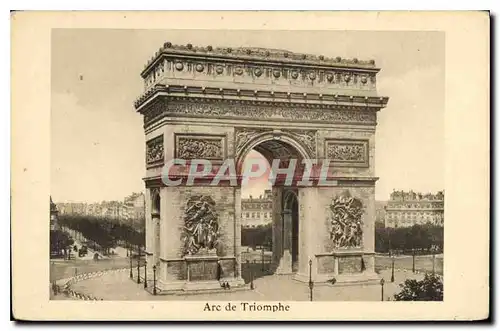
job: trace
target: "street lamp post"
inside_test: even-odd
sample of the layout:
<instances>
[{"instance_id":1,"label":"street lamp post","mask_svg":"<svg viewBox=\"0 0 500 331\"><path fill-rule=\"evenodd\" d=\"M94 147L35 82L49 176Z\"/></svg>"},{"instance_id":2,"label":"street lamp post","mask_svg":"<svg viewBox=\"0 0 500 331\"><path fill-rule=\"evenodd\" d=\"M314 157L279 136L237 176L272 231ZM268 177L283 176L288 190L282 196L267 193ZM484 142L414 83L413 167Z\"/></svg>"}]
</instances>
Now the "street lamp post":
<instances>
[{"instance_id":1,"label":"street lamp post","mask_svg":"<svg viewBox=\"0 0 500 331\"><path fill-rule=\"evenodd\" d=\"M148 288L147 287L147 260L145 260L144 265L144 289Z\"/></svg>"},{"instance_id":2,"label":"street lamp post","mask_svg":"<svg viewBox=\"0 0 500 331\"><path fill-rule=\"evenodd\" d=\"M388 230L388 236L389 248L389 252L392 252L392 243L391 239L392 235L392 232L389 228Z\"/></svg>"},{"instance_id":3,"label":"street lamp post","mask_svg":"<svg viewBox=\"0 0 500 331\"><path fill-rule=\"evenodd\" d=\"M140 245L138 245L138 249L137 262L137 282L139 285L140 281L140 253L141 255L140 249Z\"/></svg>"},{"instance_id":4,"label":"street lamp post","mask_svg":"<svg viewBox=\"0 0 500 331\"><path fill-rule=\"evenodd\" d=\"M264 272L264 255L265 257L264 252L264 247L262 247L261 258L261 271Z\"/></svg>"},{"instance_id":5,"label":"street lamp post","mask_svg":"<svg viewBox=\"0 0 500 331\"><path fill-rule=\"evenodd\" d=\"M153 295L156 295L157 294L156 289L156 265L154 265L153 268Z\"/></svg>"},{"instance_id":6,"label":"street lamp post","mask_svg":"<svg viewBox=\"0 0 500 331\"><path fill-rule=\"evenodd\" d=\"M249 268L250 274L250 289L252 290L254 289L253 276L254 278L253 274L253 270L251 264L250 266L250 262L247 258L246 262L248 270Z\"/></svg>"},{"instance_id":7,"label":"street lamp post","mask_svg":"<svg viewBox=\"0 0 500 331\"><path fill-rule=\"evenodd\" d=\"M314 284L312 280L312 259L310 259L309 262L309 281L310 297L310 301L313 301L313 290Z\"/></svg>"},{"instance_id":8,"label":"street lamp post","mask_svg":"<svg viewBox=\"0 0 500 331\"><path fill-rule=\"evenodd\" d=\"M390 254L392 255L392 269L391 278L391 282L394 282L394 270L395 258L394 253Z\"/></svg>"},{"instance_id":9,"label":"street lamp post","mask_svg":"<svg viewBox=\"0 0 500 331\"><path fill-rule=\"evenodd\" d=\"M434 246L432 248L432 272L434 276L435 273L435 260L436 250Z\"/></svg>"},{"instance_id":10,"label":"street lamp post","mask_svg":"<svg viewBox=\"0 0 500 331\"><path fill-rule=\"evenodd\" d=\"M132 255L131 253L129 258L130 264L130 272L129 276L132 280L133 278L133 273L132 268L133 270L132 261Z\"/></svg>"},{"instance_id":11,"label":"street lamp post","mask_svg":"<svg viewBox=\"0 0 500 331\"><path fill-rule=\"evenodd\" d=\"M381 301L384 301L384 287L385 281L383 278L380 280L381 290Z\"/></svg>"}]
</instances>

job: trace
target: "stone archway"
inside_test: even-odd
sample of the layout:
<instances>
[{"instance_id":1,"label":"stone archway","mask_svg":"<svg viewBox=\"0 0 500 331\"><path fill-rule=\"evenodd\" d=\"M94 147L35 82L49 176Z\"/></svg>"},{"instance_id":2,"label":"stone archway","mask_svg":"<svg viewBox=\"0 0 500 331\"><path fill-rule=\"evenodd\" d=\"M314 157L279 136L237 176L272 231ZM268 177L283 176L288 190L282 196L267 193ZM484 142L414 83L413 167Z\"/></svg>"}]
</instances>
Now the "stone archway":
<instances>
[{"instance_id":1,"label":"stone archway","mask_svg":"<svg viewBox=\"0 0 500 331\"><path fill-rule=\"evenodd\" d=\"M272 259L271 272L279 274L289 274L296 273L299 269L298 250L299 246L298 239L298 215L298 188L293 182L289 185L285 182L277 180L272 187L273 196L272 203ZM285 167L290 166L289 161L294 159L297 165L302 164L303 159L311 159L310 150L299 139L296 131L292 133L280 130L274 130L270 131L260 130L256 132L251 130L253 136L245 136L248 138L242 147L236 159L238 162L238 175L242 177L241 168L246 155L253 149L257 151L266 158L270 167L272 164L273 160L281 160L280 164L285 164ZM238 128L238 133L240 133L245 129ZM307 246L306 241L301 246ZM302 240L306 240L305 236Z\"/></svg>"},{"instance_id":2,"label":"stone archway","mask_svg":"<svg viewBox=\"0 0 500 331\"><path fill-rule=\"evenodd\" d=\"M166 42L146 65L142 73L145 90L135 103L136 110L143 115L146 141L146 172L144 179L147 190L157 189L162 200L158 218L151 212L146 213L146 233L149 253L158 250L160 272L157 284L162 291L220 288L218 276L233 287L243 285L241 274L241 164L244 157L253 148L270 160L276 158L284 161L291 158L333 161L327 172L328 185L320 185L317 177L311 179L311 185L292 187L297 193L296 204L298 229L297 280L308 281L309 272L317 283L335 277L338 282L366 281L376 278L374 271L375 170L374 165L377 112L386 106L389 98L377 96L376 77L379 70L373 61L350 60L272 49L250 48L221 48L174 45ZM168 177L179 181L179 185L167 185L162 179L164 165L174 159L191 161L197 159L209 160L213 171L223 166L226 160L234 158L237 172L213 186L209 175L190 182L182 171ZM277 184L273 191L273 199L279 207L272 219L280 219L284 204L284 187ZM155 233L160 233L159 249L152 243ZM147 203L152 207L153 194L146 194ZM161 218L160 231L155 230L154 221ZM276 254L277 267L283 255Z\"/></svg>"}]
</instances>

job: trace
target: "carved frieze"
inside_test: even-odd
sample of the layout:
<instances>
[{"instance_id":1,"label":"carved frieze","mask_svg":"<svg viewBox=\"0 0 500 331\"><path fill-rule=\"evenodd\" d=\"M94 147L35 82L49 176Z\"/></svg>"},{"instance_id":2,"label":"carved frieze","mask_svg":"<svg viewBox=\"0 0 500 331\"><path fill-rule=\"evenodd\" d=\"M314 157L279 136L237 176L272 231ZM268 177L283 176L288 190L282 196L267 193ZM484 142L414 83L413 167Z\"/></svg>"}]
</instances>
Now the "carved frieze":
<instances>
[{"instance_id":1,"label":"carved frieze","mask_svg":"<svg viewBox=\"0 0 500 331\"><path fill-rule=\"evenodd\" d=\"M195 159L218 160L224 160L226 153L226 146L225 142L226 138L224 135L208 135L186 134L175 134L175 152L176 158L185 159Z\"/></svg>"},{"instance_id":2,"label":"carved frieze","mask_svg":"<svg viewBox=\"0 0 500 331\"><path fill-rule=\"evenodd\" d=\"M311 83L319 84L325 88L343 88L347 86L354 89L367 90L375 89L375 73L366 74L358 73L354 74L344 69L325 70L321 69L293 69L274 66L270 64L266 66L257 66L250 64L246 65L234 66L223 62L182 60L169 59L162 61L169 64L165 66L160 64L144 78L144 86L146 90L152 87L166 77L172 77L182 72L191 73L197 75L205 75L210 79L216 80L218 76L249 76L256 79L269 80L275 81L284 80L281 84L302 85L306 86ZM334 76L340 76L344 79L333 80ZM171 68L165 71L164 67ZM292 80L287 82L289 76Z\"/></svg>"},{"instance_id":3,"label":"carved frieze","mask_svg":"<svg viewBox=\"0 0 500 331\"><path fill-rule=\"evenodd\" d=\"M189 198L186 204L184 212L184 225L181 237L183 244L183 255L194 255L201 252L208 253L216 249L219 235L219 217L216 208L216 204L212 197L204 195L196 195Z\"/></svg>"},{"instance_id":4,"label":"carved frieze","mask_svg":"<svg viewBox=\"0 0 500 331\"><path fill-rule=\"evenodd\" d=\"M359 248L362 244L362 236L363 232L362 227L362 216L364 212L364 207L362 202L360 199L349 196L342 195L334 198L329 207L331 214L330 225L331 223L330 238L333 242L335 248Z\"/></svg>"},{"instance_id":5,"label":"carved frieze","mask_svg":"<svg viewBox=\"0 0 500 331\"><path fill-rule=\"evenodd\" d=\"M160 115L161 115L165 108L164 102L160 100L155 100L148 108L147 112L144 113L144 122L147 123L151 122L153 120Z\"/></svg>"},{"instance_id":6,"label":"carved frieze","mask_svg":"<svg viewBox=\"0 0 500 331\"><path fill-rule=\"evenodd\" d=\"M198 103L185 102L181 103L169 103L165 114L183 115L186 116L225 118L258 119L268 121L273 119L278 120L286 119L287 120L301 122L305 121L322 122L345 124L357 124L376 125L376 113L371 111L358 111L346 110L324 109L304 109L299 107L279 106L269 106L238 104L227 104L222 102L216 103ZM145 119L145 124L149 123Z\"/></svg>"},{"instance_id":7,"label":"carved frieze","mask_svg":"<svg viewBox=\"0 0 500 331\"><path fill-rule=\"evenodd\" d=\"M146 163L147 167L163 166L164 162L164 144L163 135L160 135L146 142Z\"/></svg>"},{"instance_id":8,"label":"carved frieze","mask_svg":"<svg viewBox=\"0 0 500 331\"><path fill-rule=\"evenodd\" d=\"M325 142L325 156L332 161L334 166L340 167L344 166L349 167L369 167L369 155L368 140L361 140L327 139Z\"/></svg>"}]
</instances>

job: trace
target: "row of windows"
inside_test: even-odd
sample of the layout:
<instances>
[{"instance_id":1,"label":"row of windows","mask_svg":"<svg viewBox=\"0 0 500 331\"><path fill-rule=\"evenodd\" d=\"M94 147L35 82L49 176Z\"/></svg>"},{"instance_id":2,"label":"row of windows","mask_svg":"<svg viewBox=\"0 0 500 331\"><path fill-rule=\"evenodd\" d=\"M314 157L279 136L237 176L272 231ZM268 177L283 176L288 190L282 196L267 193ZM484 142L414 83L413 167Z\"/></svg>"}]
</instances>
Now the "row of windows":
<instances>
[{"instance_id":1,"label":"row of windows","mask_svg":"<svg viewBox=\"0 0 500 331\"><path fill-rule=\"evenodd\" d=\"M415 221L413 220L422 221L430 221L435 220L437 221L442 220L445 218L436 216L438 217L426 216L428 217L417 217L419 218L413 217L402 217L386 218L386 221L391 221L389 222L398 221L406 221L404 220L411 221L409 220Z\"/></svg>"},{"instance_id":2,"label":"row of windows","mask_svg":"<svg viewBox=\"0 0 500 331\"><path fill-rule=\"evenodd\" d=\"M387 217L390 218L395 218L403 216L439 216L439 214L433 213L426 213L428 212L422 213L408 212L406 213L393 213L387 214Z\"/></svg>"},{"instance_id":3,"label":"row of windows","mask_svg":"<svg viewBox=\"0 0 500 331\"><path fill-rule=\"evenodd\" d=\"M243 217L246 218L256 218L254 217L260 218L263 213L263 217L266 218L271 217L271 212L262 212L264 213L258 212L245 212L247 213L243 213Z\"/></svg>"},{"instance_id":4,"label":"row of windows","mask_svg":"<svg viewBox=\"0 0 500 331\"><path fill-rule=\"evenodd\" d=\"M396 220L392 221L390 221L386 222L386 226L391 226L395 225L404 226L410 226L414 224L424 224L428 222L432 223L433 224L442 224L442 222L441 221L433 220L426 220L428 221L423 220L415 222L416 221L406 220L394 221Z\"/></svg>"}]
</instances>

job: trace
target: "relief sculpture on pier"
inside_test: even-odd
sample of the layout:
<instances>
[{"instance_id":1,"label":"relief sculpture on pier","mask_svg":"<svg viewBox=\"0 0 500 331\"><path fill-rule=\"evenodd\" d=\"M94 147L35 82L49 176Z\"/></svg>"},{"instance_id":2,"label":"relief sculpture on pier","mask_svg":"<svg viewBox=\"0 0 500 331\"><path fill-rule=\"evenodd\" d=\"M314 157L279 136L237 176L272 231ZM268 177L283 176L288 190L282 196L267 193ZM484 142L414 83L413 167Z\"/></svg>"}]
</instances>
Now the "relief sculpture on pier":
<instances>
[{"instance_id":1,"label":"relief sculpture on pier","mask_svg":"<svg viewBox=\"0 0 500 331\"><path fill-rule=\"evenodd\" d=\"M196 195L189 198L186 204L184 215L183 241L184 245L183 250L183 255L194 255L203 251L208 253L216 249L219 233L219 217L215 207L216 203L210 196Z\"/></svg>"},{"instance_id":2,"label":"relief sculpture on pier","mask_svg":"<svg viewBox=\"0 0 500 331\"><path fill-rule=\"evenodd\" d=\"M364 210L361 200L356 198L345 196L339 196L334 198L330 206L331 216L331 225L330 238L332 239L335 248L357 248L361 247L362 235L362 217Z\"/></svg>"}]
</instances>

